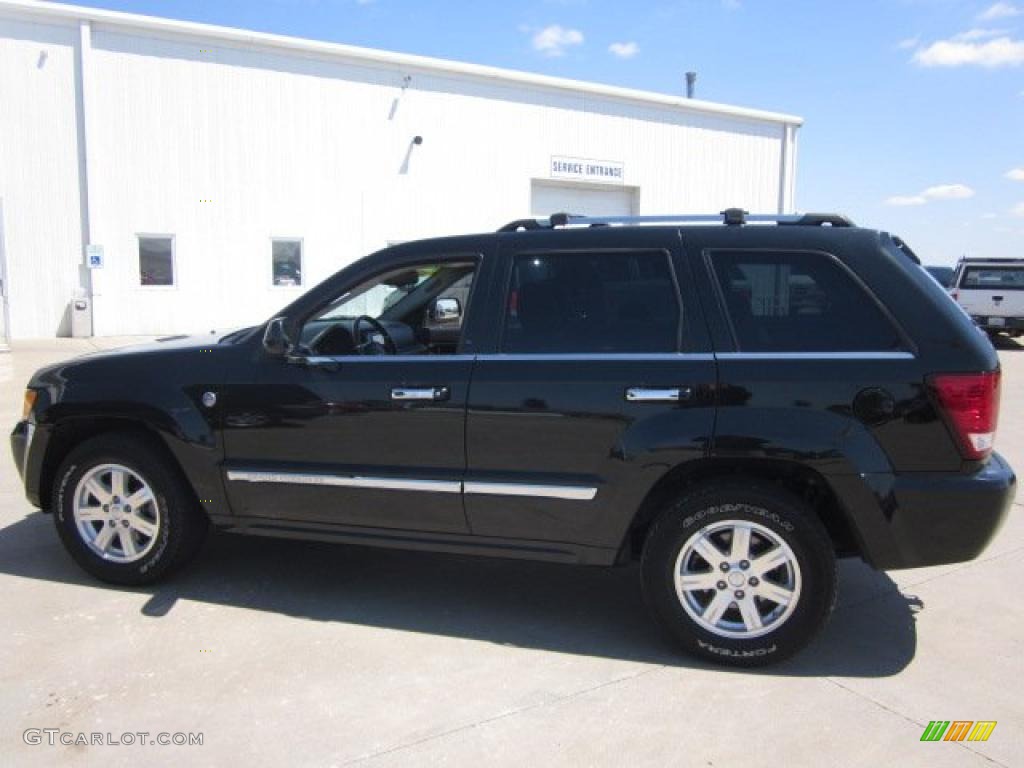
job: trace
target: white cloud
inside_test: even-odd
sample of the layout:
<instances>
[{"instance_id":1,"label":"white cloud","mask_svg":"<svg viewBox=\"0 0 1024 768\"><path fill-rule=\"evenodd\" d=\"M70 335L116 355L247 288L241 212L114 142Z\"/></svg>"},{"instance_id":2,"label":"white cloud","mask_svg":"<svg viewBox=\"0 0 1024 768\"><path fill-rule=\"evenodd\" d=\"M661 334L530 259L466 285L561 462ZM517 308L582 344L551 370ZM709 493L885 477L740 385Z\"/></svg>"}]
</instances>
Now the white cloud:
<instances>
[{"instance_id":1,"label":"white cloud","mask_svg":"<svg viewBox=\"0 0 1024 768\"><path fill-rule=\"evenodd\" d=\"M890 197L885 200L886 205L902 207L911 206L917 206L926 204L927 200L923 196L917 195L912 196L894 196Z\"/></svg>"},{"instance_id":2,"label":"white cloud","mask_svg":"<svg viewBox=\"0 0 1024 768\"><path fill-rule=\"evenodd\" d=\"M971 198L975 193L973 189L963 184L949 184L929 187L917 195L899 195L890 197L885 200L886 205L903 207L924 205L931 200L953 200Z\"/></svg>"},{"instance_id":3,"label":"white cloud","mask_svg":"<svg viewBox=\"0 0 1024 768\"><path fill-rule=\"evenodd\" d=\"M1011 169L1005 173L1005 178L1016 181L1024 181L1024 167Z\"/></svg>"},{"instance_id":4,"label":"white cloud","mask_svg":"<svg viewBox=\"0 0 1024 768\"><path fill-rule=\"evenodd\" d=\"M962 184L950 184L930 187L920 194L924 197L931 200L944 200L965 199L975 196L975 191L971 188Z\"/></svg>"},{"instance_id":5,"label":"white cloud","mask_svg":"<svg viewBox=\"0 0 1024 768\"><path fill-rule=\"evenodd\" d=\"M953 36L951 39L955 41L964 41L968 42L989 39L1007 35L1010 30L1003 29L981 28L973 28Z\"/></svg>"},{"instance_id":6,"label":"white cloud","mask_svg":"<svg viewBox=\"0 0 1024 768\"><path fill-rule=\"evenodd\" d=\"M555 57L563 56L569 47L581 45L584 41L583 33L577 29L565 28L555 23L539 31L532 37L532 44L534 49L546 56Z\"/></svg>"},{"instance_id":7,"label":"white cloud","mask_svg":"<svg viewBox=\"0 0 1024 768\"><path fill-rule=\"evenodd\" d=\"M613 42L608 49L611 54L621 59L628 59L634 57L639 51L639 47L636 42L631 41L627 42Z\"/></svg>"},{"instance_id":8,"label":"white cloud","mask_svg":"<svg viewBox=\"0 0 1024 768\"><path fill-rule=\"evenodd\" d=\"M916 36L900 40L895 47L900 50L907 50L915 48L920 44L920 36Z\"/></svg>"},{"instance_id":9,"label":"white cloud","mask_svg":"<svg viewBox=\"0 0 1024 768\"><path fill-rule=\"evenodd\" d=\"M990 6L977 17L981 20L990 20L1015 17L1021 15L1024 11L1013 3L1001 1Z\"/></svg>"},{"instance_id":10,"label":"white cloud","mask_svg":"<svg viewBox=\"0 0 1024 768\"><path fill-rule=\"evenodd\" d=\"M982 214L981 218L987 220L993 220L998 218L997 214L992 212L989 212Z\"/></svg>"},{"instance_id":11,"label":"white cloud","mask_svg":"<svg viewBox=\"0 0 1024 768\"><path fill-rule=\"evenodd\" d=\"M1013 207L1010 212L1012 216L1024 218L1024 202L1020 202Z\"/></svg>"},{"instance_id":12,"label":"white cloud","mask_svg":"<svg viewBox=\"0 0 1024 768\"><path fill-rule=\"evenodd\" d=\"M950 39L937 41L917 51L912 58L914 62L925 67L956 67L968 65L974 65L991 68L1024 64L1024 41L1012 39L1006 36L998 37L981 42L976 39L962 39L956 36Z\"/></svg>"}]
</instances>

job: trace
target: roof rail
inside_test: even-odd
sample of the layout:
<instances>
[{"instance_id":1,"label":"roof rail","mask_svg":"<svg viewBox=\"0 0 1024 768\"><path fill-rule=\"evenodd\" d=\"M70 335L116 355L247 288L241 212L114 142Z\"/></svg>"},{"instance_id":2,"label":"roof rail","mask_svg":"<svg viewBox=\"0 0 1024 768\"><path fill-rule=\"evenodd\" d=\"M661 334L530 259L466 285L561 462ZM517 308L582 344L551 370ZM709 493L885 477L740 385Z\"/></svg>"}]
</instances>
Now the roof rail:
<instances>
[{"instance_id":1,"label":"roof rail","mask_svg":"<svg viewBox=\"0 0 1024 768\"><path fill-rule=\"evenodd\" d=\"M986 257L980 257L962 256L957 263L966 261L1000 263L1013 264L1019 264L1024 263L1024 258L1006 257L994 257L990 258Z\"/></svg>"},{"instance_id":2,"label":"roof rail","mask_svg":"<svg viewBox=\"0 0 1024 768\"><path fill-rule=\"evenodd\" d=\"M562 212L553 214L547 218L532 218L515 220L500 228L498 232L545 230L569 226L588 226L593 227L619 225L627 226L638 225L661 225L707 223L718 223L730 226L739 226L749 223L772 223L782 226L813 226L852 227L856 225L848 218L840 214L830 213L786 214L750 214L739 208L729 208L718 214L686 214L623 216L587 216Z\"/></svg>"}]
</instances>

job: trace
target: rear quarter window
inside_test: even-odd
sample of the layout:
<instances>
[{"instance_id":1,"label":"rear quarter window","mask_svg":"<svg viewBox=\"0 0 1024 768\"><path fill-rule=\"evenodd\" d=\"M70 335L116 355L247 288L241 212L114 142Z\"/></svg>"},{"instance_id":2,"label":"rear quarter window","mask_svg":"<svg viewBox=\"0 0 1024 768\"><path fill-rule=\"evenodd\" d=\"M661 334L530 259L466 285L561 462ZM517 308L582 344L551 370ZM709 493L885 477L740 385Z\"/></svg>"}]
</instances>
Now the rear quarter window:
<instances>
[{"instance_id":1,"label":"rear quarter window","mask_svg":"<svg viewBox=\"0 0 1024 768\"><path fill-rule=\"evenodd\" d=\"M731 325L738 350L753 352L857 352L898 350L902 347L900 335L874 297L831 255L816 252L712 251L709 257L725 310Z\"/></svg>"}]
</instances>

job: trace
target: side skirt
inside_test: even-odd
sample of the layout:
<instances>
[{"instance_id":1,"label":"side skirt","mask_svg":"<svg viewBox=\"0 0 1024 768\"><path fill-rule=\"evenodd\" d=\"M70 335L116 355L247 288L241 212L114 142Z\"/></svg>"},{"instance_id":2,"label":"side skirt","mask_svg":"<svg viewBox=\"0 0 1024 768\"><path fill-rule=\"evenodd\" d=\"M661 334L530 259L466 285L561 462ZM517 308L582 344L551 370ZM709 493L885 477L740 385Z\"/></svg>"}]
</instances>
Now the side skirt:
<instances>
[{"instance_id":1,"label":"side skirt","mask_svg":"<svg viewBox=\"0 0 1024 768\"><path fill-rule=\"evenodd\" d=\"M617 551L612 549L554 542L486 537L467 534L445 534L376 528L312 523L256 517L241 517L229 515L210 515L211 522L220 529L232 533L280 538L334 542L363 546L449 553L476 556L510 558L573 564L609 566L615 564Z\"/></svg>"}]
</instances>

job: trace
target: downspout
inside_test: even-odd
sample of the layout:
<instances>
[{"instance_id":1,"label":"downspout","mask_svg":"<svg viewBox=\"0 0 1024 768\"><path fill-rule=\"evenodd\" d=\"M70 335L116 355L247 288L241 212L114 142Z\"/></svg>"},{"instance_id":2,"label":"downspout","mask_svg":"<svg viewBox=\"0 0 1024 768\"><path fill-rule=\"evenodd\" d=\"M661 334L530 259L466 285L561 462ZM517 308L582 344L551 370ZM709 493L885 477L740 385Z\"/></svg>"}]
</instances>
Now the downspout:
<instances>
[{"instance_id":1,"label":"downspout","mask_svg":"<svg viewBox=\"0 0 1024 768\"><path fill-rule=\"evenodd\" d=\"M88 138L89 83L91 82L91 54L92 50L91 31L91 22L87 20L79 20L79 43L77 52L75 73L76 127L78 154L81 241L79 271L79 284L90 299L90 312L94 314L93 274L85 259L86 246L90 244L93 230L92 221L92 199L89 169L90 152Z\"/></svg>"}]
</instances>

